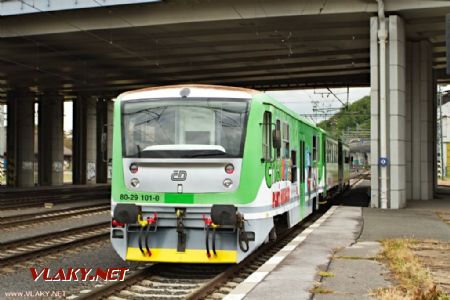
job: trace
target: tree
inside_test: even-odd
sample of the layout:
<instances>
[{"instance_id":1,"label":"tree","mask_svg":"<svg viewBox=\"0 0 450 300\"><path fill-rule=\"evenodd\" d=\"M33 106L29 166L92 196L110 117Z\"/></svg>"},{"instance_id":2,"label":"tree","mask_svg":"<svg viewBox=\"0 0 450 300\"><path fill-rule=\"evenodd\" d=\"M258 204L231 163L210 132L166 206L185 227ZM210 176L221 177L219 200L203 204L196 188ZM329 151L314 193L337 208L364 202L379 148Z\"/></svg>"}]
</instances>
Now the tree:
<instances>
[{"instance_id":1,"label":"tree","mask_svg":"<svg viewBox=\"0 0 450 300\"><path fill-rule=\"evenodd\" d=\"M343 108L337 113L328 119L323 121L318 124L318 126L325 130L335 137L341 137L344 132L356 130L370 130L370 97L366 96L348 106Z\"/></svg>"}]
</instances>

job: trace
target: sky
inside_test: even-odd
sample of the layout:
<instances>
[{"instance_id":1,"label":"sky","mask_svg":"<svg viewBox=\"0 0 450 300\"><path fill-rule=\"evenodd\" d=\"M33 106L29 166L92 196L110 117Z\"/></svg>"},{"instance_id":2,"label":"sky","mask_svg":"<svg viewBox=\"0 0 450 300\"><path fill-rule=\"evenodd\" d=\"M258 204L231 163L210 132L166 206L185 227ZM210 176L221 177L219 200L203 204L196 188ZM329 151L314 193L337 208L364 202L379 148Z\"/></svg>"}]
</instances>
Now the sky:
<instances>
[{"instance_id":1,"label":"sky","mask_svg":"<svg viewBox=\"0 0 450 300\"><path fill-rule=\"evenodd\" d=\"M283 103L294 111L309 118L314 122L319 122L325 118L310 116L314 113L313 108L315 107L323 111L318 113L323 114L324 110L330 113L328 117L337 112L343 105L336 97L340 99L343 103L347 103L347 97L350 104L351 103L362 98L362 97L370 95L370 88L350 88L347 94L347 88L334 88L330 91L326 89L302 90L269 91L265 92L267 93L277 100ZM72 130L73 124L73 107L72 102L64 102L64 131L68 131Z\"/></svg>"},{"instance_id":2,"label":"sky","mask_svg":"<svg viewBox=\"0 0 450 300\"><path fill-rule=\"evenodd\" d=\"M275 91L267 91L267 93L277 100L283 103L291 109L299 114L311 119L313 122L318 123L326 118L323 116L310 116L316 113L312 110L316 108L318 114L327 114L327 118L336 113L343 107L343 103L351 103L364 97L370 95L370 88L350 88L347 93L347 88L334 88L329 90L325 89L305 90Z\"/></svg>"}]
</instances>

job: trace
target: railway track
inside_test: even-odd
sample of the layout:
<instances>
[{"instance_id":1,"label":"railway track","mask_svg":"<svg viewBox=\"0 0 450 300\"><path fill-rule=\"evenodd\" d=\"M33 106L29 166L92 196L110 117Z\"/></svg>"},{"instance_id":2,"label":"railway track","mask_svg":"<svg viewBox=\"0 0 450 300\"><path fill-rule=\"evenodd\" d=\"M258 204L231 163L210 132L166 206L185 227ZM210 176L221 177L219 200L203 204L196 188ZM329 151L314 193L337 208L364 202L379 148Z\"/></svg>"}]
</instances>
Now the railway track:
<instances>
[{"instance_id":1,"label":"railway track","mask_svg":"<svg viewBox=\"0 0 450 300\"><path fill-rule=\"evenodd\" d=\"M109 199L110 195L110 187L105 185L105 186L86 188L64 188L60 189L56 188L40 189L30 189L14 191L0 191L0 210L16 209L40 206L47 202L58 203L58 204L90 199L94 200L103 199Z\"/></svg>"},{"instance_id":2,"label":"railway track","mask_svg":"<svg viewBox=\"0 0 450 300\"><path fill-rule=\"evenodd\" d=\"M19 239L4 243L0 243L0 267L11 265L56 252L58 252L64 249L93 241L97 241L103 238L109 238L109 228L110 222L101 222L95 224L68 229L34 236L27 238Z\"/></svg>"},{"instance_id":3,"label":"railway track","mask_svg":"<svg viewBox=\"0 0 450 300\"><path fill-rule=\"evenodd\" d=\"M79 216L88 215L93 213L106 211L110 209L110 203L103 202L101 203L95 203L80 207L72 208L56 209L52 209L48 211L38 212L32 212L24 214L20 214L2 217L0 217L0 228L4 229L27 224L31 226L37 223L51 221L70 217L75 216Z\"/></svg>"},{"instance_id":4,"label":"railway track","mask_svg":"<svg viewBox=\"0 0 450 300\"><path fill-rule=\"evenodd\" d=\"M76 299L106 299L113 300L136 299L216 299L222 298L241 282L250 275L286 245L301 232L322 215L317 213L280 235L276 241L265 244L239 264L235 265L190 265L168 264L155 264L133 273L126 277L124 282L112 282L81 295Z\"/></svg>"},{"instance_id":5,"label":"railway track","mask_svg":"<svg viewBox=\"0 0 450 300\"><path fill-rule=\"evenodd\" d=\"M352 187L358 183L363 180L370 180L370 172L368 171L363 171L365 172L358 173L354 173L349 179L354 181L350 184L350 187Z\"/></svg>"}]
</instances>

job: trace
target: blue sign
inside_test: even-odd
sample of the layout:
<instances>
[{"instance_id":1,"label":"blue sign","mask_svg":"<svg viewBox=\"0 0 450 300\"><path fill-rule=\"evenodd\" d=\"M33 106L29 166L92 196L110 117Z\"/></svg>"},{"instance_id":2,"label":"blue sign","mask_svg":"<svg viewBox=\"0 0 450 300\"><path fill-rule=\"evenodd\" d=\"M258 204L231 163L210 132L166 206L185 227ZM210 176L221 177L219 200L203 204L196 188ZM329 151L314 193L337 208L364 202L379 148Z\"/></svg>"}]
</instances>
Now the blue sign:
<instances>
[{"instance_id":1,"label":"blue sign","mask_svg":"<svg viewBox=\"0 0 450 300\"><path fill-rule=\"evenodd\" d=\"M378 162L380 166L384 167L388 165L389 163L389 159L386 157L380 157Z\"/></svg>"}]
</instances>

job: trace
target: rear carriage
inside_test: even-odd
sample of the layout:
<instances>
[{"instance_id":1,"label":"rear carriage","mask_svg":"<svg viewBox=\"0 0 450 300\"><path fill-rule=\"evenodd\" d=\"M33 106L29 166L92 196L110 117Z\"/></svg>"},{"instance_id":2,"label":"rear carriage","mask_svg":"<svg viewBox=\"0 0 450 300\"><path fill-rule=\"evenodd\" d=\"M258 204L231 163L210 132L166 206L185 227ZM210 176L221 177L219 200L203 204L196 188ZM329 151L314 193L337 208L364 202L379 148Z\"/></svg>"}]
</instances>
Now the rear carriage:
<instances>
[{"instance_id":1,"label":"rear carriage","mask_svg":"<svg viewBox=\"0 0 450 300\"><path fill-rule=\"evenodd\" d=\"M333 140L322 130L263 93L254 90L206 85L181 85L140 90L124 93L115 101L112 197L113 217L111 235L113 247L124 260L199 263L238 263L263 243L276 236L276 227L288 228L293 226L317 209L320 201L325 199L330 188L345 182L345 172L338 172L346 162L342 144ZM332 157L336 160L335 164L328 162ZM329 172L337 175L330 180ZM329 151L331 143L337 148Z\"/></svg>"}]
</instances>

